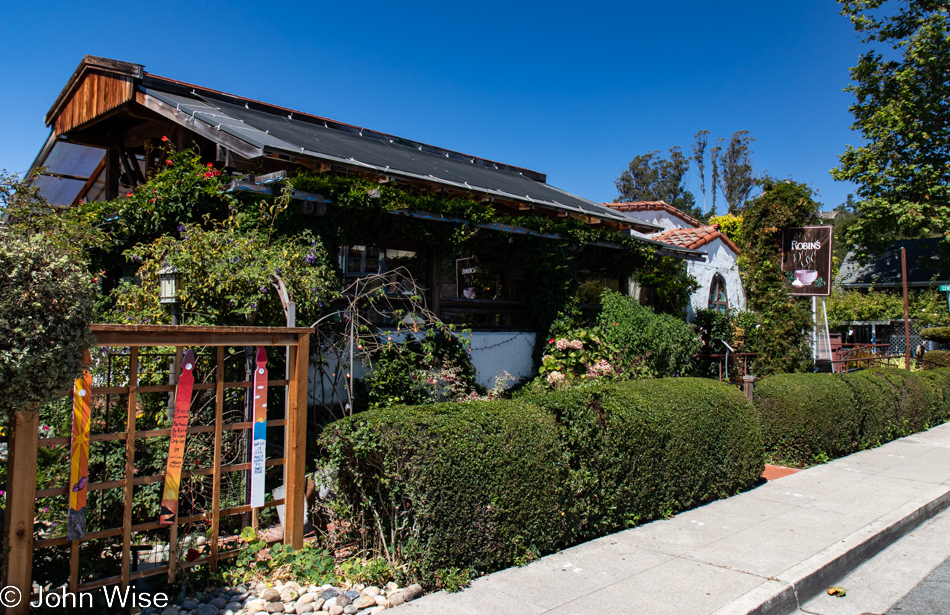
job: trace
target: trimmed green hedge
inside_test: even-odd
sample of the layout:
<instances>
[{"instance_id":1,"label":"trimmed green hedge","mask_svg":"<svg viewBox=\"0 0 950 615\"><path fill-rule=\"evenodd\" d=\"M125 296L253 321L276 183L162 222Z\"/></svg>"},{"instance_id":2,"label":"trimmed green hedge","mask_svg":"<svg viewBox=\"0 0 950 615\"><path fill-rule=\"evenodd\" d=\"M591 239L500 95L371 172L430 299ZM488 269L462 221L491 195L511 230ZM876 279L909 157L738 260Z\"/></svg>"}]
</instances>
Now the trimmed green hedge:
<instances>
[{"instance_id":1,"label":"trimmed green hedge","mask_svg":"<svg viewBox=\"0 0 950 615\"><path fill-rule=\"evenodd\" d=\"M553 417L534 406L523 402L500 400L489 402L468 402L391 408L363 412L328 426L320 439L328 454L329 466L336 470L341 508L338 512L348 521L375 534L373 544L363 544L406 563L430 580L438 571L455 567L493 571L553 550L563 533L564 521L560 510L563 455Z\"/></svg>"},{"instance_id":2,"label":"trimmed green hedge","mask_svg":"<svg viewBox=\"0 0 950 615\"><path fill-rule=\"evenodd\" d=\"M571 489L563 505L567 520L567 533L560 543L571 544L693 507L714 499L729 496L755 483L764 468L761 436L754 408L736 387L713 380L693 378L644 379L596 388L559 391L531 399L556 418L562 442L569 460L564 481Z\"/></svg>"},{"instance_id":3,"label":"trimmed green hedge","mask_svg":"<svg viewBox=\"0 0 950 615\"><path fill-rule=\"evenodd\" d=\"M920 333L920 336L924 339L939 342L946 342L950 341L950 327L945 326L941 327L931 327L923 329Z\"/></svg>"},{"instance_id":4,"label":"trimmed green hedge","mask_svg":"<svg viewBox=\"0 0 950 615\"><path fill-rule=\"evenodd\" d=\"M926 370L942 368L950 366L950 350L938 350L925 351L922 361L922 369Z\"/></svg>"},{"instance_id":5,"label":"trimmed green hedge","mask_svg":"<svg viewBox=\"0 0 950 615\"><path fill-rule=\"evenodd\" d=\"M639 381L563 391L514 401L470 402L368 411L330 425L322 437L329 466L338 471L339 514L375 535L375 547L408 564L410 574L432 579L441 571L456 567L482 573L517 564L568 545L735 493L757 482L763 468L762 444L755 409L735 387L710 380L684 378Z\"/></svg>"},{"instance_id":6,"label":"trimmed green hedge","mask_svg":"<svg viewBox=\"0 0 950 615\"><path fill-rule=\"evenodd\" d=\"M920 372L920 376L929 382L932 388L934 395L934 413L933 420L934 424L939 424L950 420L950 368L942 368L940 369L931 369Z\"/></svg>"},{"instance_id":7,"label":"trimmed green hedge","mask_svg":"<svg viewBox=\"0 0 950 615\"><path fill-rule=\"evenodd\" d=\"M766 454L777 462L795 465L807 465L876 446L899 437L924 430L950 417L950 369L916 373L893 368L883 368L843 374L783 374L767 377L756 384L754 398L761 422Z\"/></svg>"},{"instance_id":8,"label":"trimmed green hedge","mask_svg":"<svg viewBox=\"0 0 950 615\"><path fill-rule=\"evenodd\" d=\"M852 439L860 419L853 420L851 389L835 374L777 374L763 379L755 385L753 400L759 412L766 454L788 463L796 464L813 462L823 454L833 458L853 450Z\"/></svg>"}]
</instances>

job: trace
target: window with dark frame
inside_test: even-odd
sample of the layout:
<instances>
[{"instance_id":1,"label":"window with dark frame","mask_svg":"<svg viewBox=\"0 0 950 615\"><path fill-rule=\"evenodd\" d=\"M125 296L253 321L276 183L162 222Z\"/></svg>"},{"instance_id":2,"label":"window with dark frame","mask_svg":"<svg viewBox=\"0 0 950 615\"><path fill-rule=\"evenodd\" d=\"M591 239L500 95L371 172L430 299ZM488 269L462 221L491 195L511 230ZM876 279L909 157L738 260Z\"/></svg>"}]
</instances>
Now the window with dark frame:
<instances>
[{"instance_id":1,"label":"window with dark frame","mask_svg":"<svg viewBox=\"0 0 950 615\"><path fill-rule=\"evenodd\" d=\"M342 289L347 289L356 279L365 279L374 275L382 276L371 286L362 286L360 292L369 292L384 284L386 300L391 307L405 309L409 307L408 299L428 286L428 260L425 252L417 249L410 245L397 244L384 246L362 245L344 245L339 248L339 263L343 274ZM382 314L371 316L373 323L380 326L387 327L395 324L395 316L390 310L383 310Z\"/></svg>"},{"instance_id":2,"label":"window with dark frame","mask_svg":"<svg viewBox=\"0 0 950 615\"><path fill-rule=\"evenodd\" d=\"M728 297L725 279L718 273L714 275L711 283L708 304L708 308L721 312L728 312Z\"/></svg>"}]
</instances>

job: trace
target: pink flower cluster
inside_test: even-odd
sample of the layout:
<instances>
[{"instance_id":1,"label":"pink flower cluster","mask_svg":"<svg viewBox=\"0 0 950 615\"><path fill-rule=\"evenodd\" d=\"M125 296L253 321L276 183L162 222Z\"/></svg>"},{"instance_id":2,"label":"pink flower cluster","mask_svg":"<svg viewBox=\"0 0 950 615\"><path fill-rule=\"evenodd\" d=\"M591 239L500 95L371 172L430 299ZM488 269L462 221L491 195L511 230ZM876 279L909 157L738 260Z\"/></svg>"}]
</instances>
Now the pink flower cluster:
<instances>
[{"instance_id":1,"label":"pink flower cluster","mask_svg":"<svg viewBox=\"0 0 950 615\"><path fill-rule=\"evenodd\" d=\"M558 371L554 371L547 375L546 381L551 385L555 386L565 380L565 376Z\"/></svg>"},{"instance_id":2,"label":"pink flower cluster","mask_svg":"<svg viewBox=\"0 0 950 615\"><path fill-rule=\"evenodd\" d=\"M614 369L610 363L605 360L601 360L594 364L588 366L587 376L591 378L603 377L614 373Z\"/></svg>"},{"instance_id":3,"label":"pink flower cluster","mask_svg":"<svg viewBox=\"0 0 950 615\"><path fill-rule=\"evenodd\" d=\"M569 341L565 339L559 339L556 343L556 347L558 351L563 351L569 348L579 350L583 348L583 342L579 340L575 340Z\"/></svg>"}]
</instances>

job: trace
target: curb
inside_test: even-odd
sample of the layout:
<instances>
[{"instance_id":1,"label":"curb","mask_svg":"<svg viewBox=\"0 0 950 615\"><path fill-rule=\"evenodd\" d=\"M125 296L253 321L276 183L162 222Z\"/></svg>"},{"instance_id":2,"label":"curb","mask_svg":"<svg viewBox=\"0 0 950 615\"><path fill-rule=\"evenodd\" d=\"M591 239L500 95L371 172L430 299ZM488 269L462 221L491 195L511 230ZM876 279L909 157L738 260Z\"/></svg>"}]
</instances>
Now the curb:
<instances>
[{"instance_id":1,"label":"curb","mask_svg":"<svg viewBox=\"0 0 950 615\"><path fill-rule=\"evenodd\" d=\"M942 493L923 505L912 502L864 527L824 550L716 611L713 615L786 615L796 612L801 604L812 598L918 526L950 507L950 489L942 488Z\"/></svg>"}]
</instances>

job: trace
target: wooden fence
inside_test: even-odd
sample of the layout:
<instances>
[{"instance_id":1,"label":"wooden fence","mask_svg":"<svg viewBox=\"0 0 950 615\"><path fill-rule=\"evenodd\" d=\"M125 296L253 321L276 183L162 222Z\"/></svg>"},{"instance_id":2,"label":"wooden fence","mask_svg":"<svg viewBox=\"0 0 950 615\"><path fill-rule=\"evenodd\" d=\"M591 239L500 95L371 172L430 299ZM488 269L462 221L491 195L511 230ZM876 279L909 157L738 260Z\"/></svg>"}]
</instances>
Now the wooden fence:
<instances>
[{"instance_id":1,"label":"wooden fence","mask_svg":"<svg viewBox=\"0 0 950 615\"><path fill-rule=\"evenodd\" d=\"M118 583L124 588L133 580L165 573L172 582L179 567L207 564L215 571L220 560L237 554L237 549L220 548L218 536L221 518L252 512L249 505L221 509L220 503L222 475L250 470L250 463L222 465L221 445L223 432L252 429L251 421L225 423L223 414L226 389L250 389L252 382L225 382L225 352L227 347L267 346L287 347L288 379L270 380L267 387L287 387L284 418L268 420L268 427L284 427L284 457L266 461L267 466L285 466L285 499L267 501L266 508L284 504L283 542L299 549L303 543L305 483L305 442L310 329L299 328L165 326L153 325L92 325L97 346L128 349L127 386L92 387L93 396L119 395L127 397L124 432L91 434L90 442L125 441L124 478L87 484L88 492L124 488L124 512L121 526L87 532L83 540L69 541L64 536L33 540L37 498L62 497L64 511L67 505L68 486L44 485L37 489L37 451L42 447L69 445L70 437L39 438L37 411L18 412L11 418L9 436L5 531L6 549L5 584L19 589L24 599L7 613L28 613L32 587L34 550L68 545L70 550L69 592L87 591ZM214 419L211 425L189 425L187 434L214 433L214 453L211 467L187 467L181 477L211 476L212 492L210 509L185 517L177 517L170 527L158 525L158 507L153 521L133 524L134 486L165 482L165 473L136 475L136 442L144 439L170 436L171 429L136 430L137 396L149 393L170 393L176 385L139 385L139 350L145 347L212 347L216 352L214 382L195 383L194 391L209 390L214 393ZM80 583L80 542L113 538L121 540L121 574ZM169 555L164 565L132 572L133 533L161 530L168 532ZM202 521L210 525L209 554L183 563L178 563L178 526Z\"/></svg>"}]
</instances>

